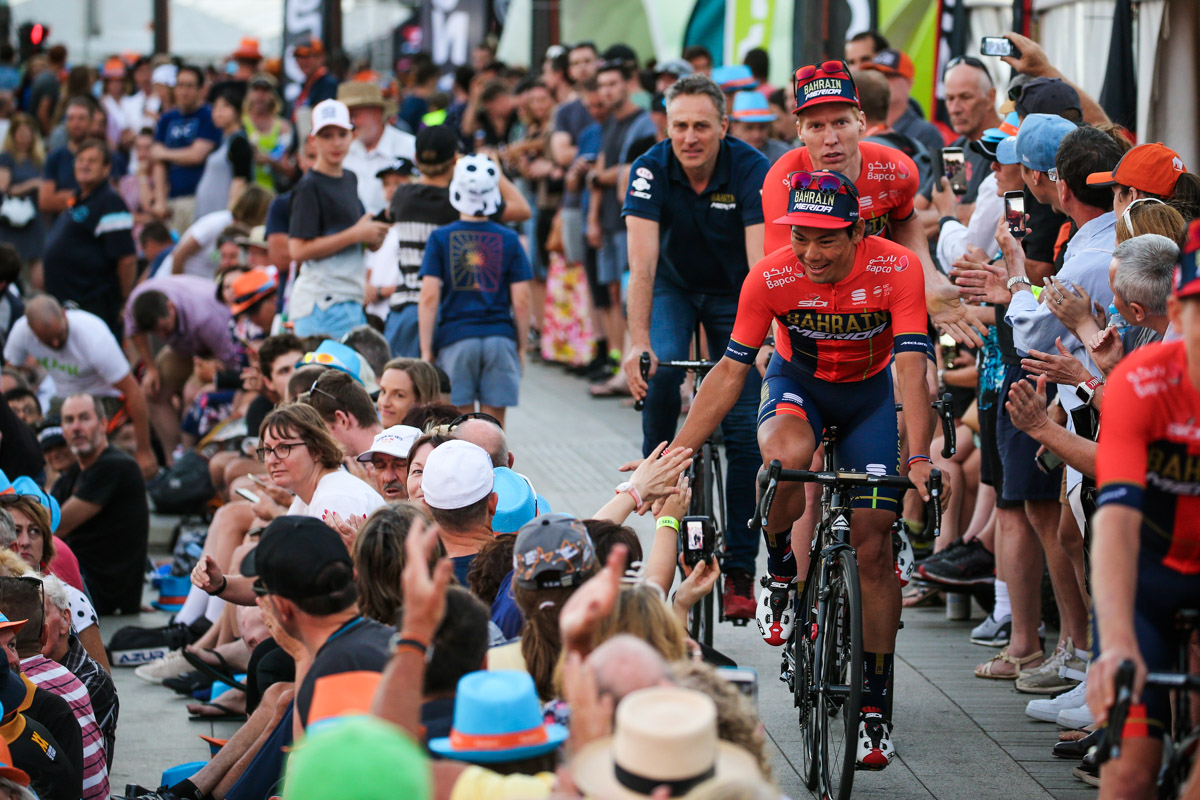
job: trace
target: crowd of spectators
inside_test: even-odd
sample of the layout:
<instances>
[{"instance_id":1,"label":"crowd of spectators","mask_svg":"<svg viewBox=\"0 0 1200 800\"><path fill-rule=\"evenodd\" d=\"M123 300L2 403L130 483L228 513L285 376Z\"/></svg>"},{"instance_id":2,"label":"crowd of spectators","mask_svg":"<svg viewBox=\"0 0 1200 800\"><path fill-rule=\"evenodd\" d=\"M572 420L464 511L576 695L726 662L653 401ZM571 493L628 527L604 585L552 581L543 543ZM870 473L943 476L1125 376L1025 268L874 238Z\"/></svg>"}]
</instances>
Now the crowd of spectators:
<instances>
[{"instance_id":1,"label":"crowd of spectators","mask_svg":"<svg viewBox=\"0 0 1200 800\"><path fill-rule=\"evenodd\" d=\"M618 367L631 351L625 304L631 250L624 213L648 197L654 173L633 163L672 133L664 92L683 76L702 75L726 101L720 133L743 141L762 170L801 147L792 90L770 86L766 51L720 67L702 46L666 62L645 62L628 46L554 45L535 70L502 64L486 44L450 76L417 57L395 79L332 68L318 39L294 47L305 80L290 104L255 39L245 39L218 70L159 55L75 65L60 44L20 66L0 147L0 333L3 337L0 495L0 794L58 800L108 797L119 709L109 661L189 698L190 718L242 723L201 770L169 786L127 789L132 800L331 797L434 797L660 796L777 798L754 704L720 677L729 657L687 638L686 614L722 577L717 560L679 568L676 532L689 507L689 450L654 448L609 502L584 519L557 512L520 471L522 441L510 442L504 426L531 358L567 366L600 398L631 392ZM903 604L914 607L972 595L989 611L970 641L996 650L974 673L1031 694L1026 714L1062 727L1055 753L1082 759L1100 735L1085 697L1092 650L1089 560L1105 382L1128 354L1181 336L1178 306L1168 304L1177 263L1199 245L1200 181L1164 143L1135 143L1029 39L1012 33L1014 80L1003 88L973 55L951 60L943 74L948 125L933 121L912 97L914 62L875 32L846 43L861 110L854 137L915 170L911 234L927 240L937 268L953 278L980 341L934 341L929 386L952 393L959 451L935 461L954 489L937 543L924 536L923 505L911 494L902 516L921 558ZM122 630L104 647L97 618L143 610L151 504L205 519L188 590L164 628ZM953 192L942 171L942 147L965 152L965 191ZM647 548L625 523L632 513L663 518ZM1018 237L1003 198L1023 195ZM1099 769L1085 757L1075 774L1095 783Z\"/></svg>"}]
</instances>

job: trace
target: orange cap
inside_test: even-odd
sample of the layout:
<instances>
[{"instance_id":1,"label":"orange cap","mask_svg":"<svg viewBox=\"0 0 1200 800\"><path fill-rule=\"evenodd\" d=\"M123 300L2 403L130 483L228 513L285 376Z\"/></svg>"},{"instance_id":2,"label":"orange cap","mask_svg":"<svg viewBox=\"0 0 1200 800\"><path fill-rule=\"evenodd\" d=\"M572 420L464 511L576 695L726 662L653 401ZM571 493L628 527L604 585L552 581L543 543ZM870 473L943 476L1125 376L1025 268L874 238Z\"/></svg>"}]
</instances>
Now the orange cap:
<instances>
[{"instance_id":1,"label":"orange cap","mask_svg":"<svg viewBox=\"0 0 1200 800\"><path fill-rule=\"evenodd\" d=\"M237 50L232 54L232 58L236 60L245 60L260 61L263 57L259 47L259 42L257 38L253 37L243 37Z\"/></svg>"},{"instance_id":2,"label":"orange cap","mask_svg":"<svg viewBox=\"0 0 1200 800\"><path fill-rule=\"evenodd\" d=\"M875 69L889 76L900 76L911 81L915 78L915 67L910 57L905 52L892 49L884 49L875 55L872 61L862 65L861 69Z\"/></svg>"},{"instance_id":3,"label":"orange cap","mask_svg":"<svg viewBox=\"0 0 1200 800\"><path fill-rule=\"evenodd\" d=\"M1174 151L1161 143L1147 143L1135 147L1126 152L1111 172L1100 172L1089 175L1087 183L1094 186L1110 186L1116 184L1130 187L1160 197L1167 197L1173 194L1177 180L1187 170L1180 156Z\"/></svg>"}]
</instances>

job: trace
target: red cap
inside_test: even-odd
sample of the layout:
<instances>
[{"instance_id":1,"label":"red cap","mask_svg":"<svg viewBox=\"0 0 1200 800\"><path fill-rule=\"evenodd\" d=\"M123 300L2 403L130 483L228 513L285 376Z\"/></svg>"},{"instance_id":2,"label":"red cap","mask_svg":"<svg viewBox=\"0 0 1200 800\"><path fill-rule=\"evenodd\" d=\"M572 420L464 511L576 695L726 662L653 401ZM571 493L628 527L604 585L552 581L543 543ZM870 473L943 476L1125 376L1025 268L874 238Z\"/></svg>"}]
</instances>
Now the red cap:
<instances>
[{"instance_id":1,"label":"red cap","mask_svg":"<svg viewBox=\"0 0 1200 800\"><path fill-rule=\"evenodd\" d=\"M1167 197L1173 194L1177 180L1187 170L1179 155L1161 143L1147 143L1132 148L1122 157L1111 172L1092 173L1087 180L1088 185L1100 186L1123 185L1160 197Z\"/></svg>"}]
</instances>

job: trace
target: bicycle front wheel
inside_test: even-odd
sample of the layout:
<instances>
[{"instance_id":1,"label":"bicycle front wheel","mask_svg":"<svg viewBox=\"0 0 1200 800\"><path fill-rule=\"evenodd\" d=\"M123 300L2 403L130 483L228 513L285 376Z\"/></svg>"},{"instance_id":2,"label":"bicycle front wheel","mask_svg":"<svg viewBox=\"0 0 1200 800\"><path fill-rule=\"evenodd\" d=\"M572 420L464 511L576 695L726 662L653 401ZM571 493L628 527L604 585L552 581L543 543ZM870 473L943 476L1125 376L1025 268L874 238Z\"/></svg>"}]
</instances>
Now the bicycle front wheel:
<instances>
[{"instance_id":1,"label":"bicycle front wheel","mask_svg":"<svg viewBox=\"0 0 1200 800\"><path fill-rule=\"evenodd\" d=\"M821 712L817 700L815 673L819 666L816 662L813 632L817 629L815 596L817 592L816 571L799 599L799 606L796 612L796 623L789 646L790 650L788 657L792 658L794 703L797 710L801 739L799 757L800 775L809 790L817 790L818 784L819 750L816 733L821 727L816 715Z\"/></svg>"},{"instance_id":2,"label":"bicycle front wheel","mask_svg":"<svg viewBox=\"0 0 1200 800\"><path fill-rule=\"evenodd\" d=\"M854 776L863 681L863 653L860 585L855 554L848 548L837 553L828 573L828 593L822 611L823 632L818 645L821 649L821 674L818 681L816 713L820 715L820 768L823 781L823 796L832 800L849 800Z\"/></svg>"},{"instance_id":3,"label":"bicycle front wheel","mask_svg":"<svg viewBox=\"0 0 1200 800\"><path fill-rule=\"evenodd\" d=\"M714 478L714 463L711 445L706 443L694 459L693 464L692 496L690 514L704 516L715 521L713 510ZM696 641L711 647L713 640L714 614L714 591L705 596L689 612L688 634Z\"/></svg>"}]
</instances>

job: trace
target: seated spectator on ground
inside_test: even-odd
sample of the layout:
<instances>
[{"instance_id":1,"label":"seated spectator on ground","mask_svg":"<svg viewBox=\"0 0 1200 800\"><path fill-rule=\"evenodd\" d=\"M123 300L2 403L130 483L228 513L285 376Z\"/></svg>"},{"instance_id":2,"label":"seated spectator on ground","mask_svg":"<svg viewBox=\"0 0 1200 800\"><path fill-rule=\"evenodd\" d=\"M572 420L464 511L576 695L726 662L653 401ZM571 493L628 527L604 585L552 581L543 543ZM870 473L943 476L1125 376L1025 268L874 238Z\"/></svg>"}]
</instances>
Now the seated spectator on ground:
<instances>
[{"instance_id":1,"label":"seated spectator on ground","mask_svg":"<svg viewBox=\"0 0 1200 800\"><path fill-rule=\"evenodd\" d=\"M347 345L330 339L313 338L319 343L315 348L305 354L302 360L302 365L315 365L347 373L366 390L367 394L373 397L379 390L375 373L368 361L355 350Z\"/></svg>"},{"instance_id":2,"label":"seated spectator on ground","mask_svg":"<svg viewBox=\"0 0 1200 800\"><path fill-rule=\"evenodd\" d=\"M539 498L528 479L507 467L494 467L493 472L497 506L492 522L495 540L481 550L468 575L468 582L472 592L490 606L492 622L498 627L506 639L516 639L519 635L525 622L512 593L513 569L513 553L516 535L523 526L541 514L551 513L548 503L539 503Z\"/></svg>"},{"instance_id":3,"label":"seated spectator on ground","mask_svg":"<svg viewBox=\"0 0 1200 800\"><path fill-rule=\"evenodd\" d=\"M153 427L169 460L180 441L180 416L175 405L189 381L195 389L198 385L193 375L194 357L214 358L229 370L239 366L229 328L229 309L215 298L209 281L195 276L173 275L143 281L131 294L125 313L125 334L131 339L145 367L142 380ZM166 345L155 354L149 345L152 333Z\"/></svg>"},{"instance_id":4,"label":"seated spectator on ground","mask_svg":"<svg viewBox=\"0 0 1200 800\"><path fill-rule=\"evenodd\" d=\"M0 662L0 705L4 710L0 722L0 736L8 746L14 767L28 774L31 787L40 800L80 800L82 783L81 772L70 761L70 757L44 725L19 710L27 693L18 673L12 669L9 658ZM11 627L23 625L4 620L0 624L0 631L11 632Z\"/></svg>"},{"instance_id":5,"label":"seated spectator on ground","mask_svg":"<svg viewBox=\"0 0 1200 800\"><path fill-rule=\"evenodd\" d=\"M135 614L140 611L143 579L148 546L149 516L145 484L137 462L108 443L105 428L107 420L101 403L93 396L80 394L67 397L62 406L63 433L77 462L60 475L50 492L61 505L61 518L57 535L69 544L78 559L89 594L98 614Z\"/></svg>"},{"instance_id":6,"label":"seated spectator on ground","mask_svg":"<svg viewBox=\"0 0 1200 800\"><path fill-rule=\"evenodd\" d=\"M486 414L462 415L468 417L454 427L451 433L453 438L468 441L481 447L488 453L494 467L506 467L511 469L515 462L515 456L509 449L507 437L502 426L493 418Z\"/></svg>"},{"instance_id":7,"label":"seated spectator on ground","mask_svg":"<svg viewBox=\"0 0 1200 800\"><path fill-rule=\"evenodd\" d=\"M493 469L487 453L477 446L467 442L452 440L435 448L424 462L420 488L448 555L453 563L456 578L464 585L472 562L481 548L493 540L492 519L496 509L497 498L493 490Z\"/></svg>"},{"instance_id":8,"label":"seated spectator on ground","mask_svg":"<svg viewBox=\"0 0 1200 800\"><path fill-rule=\"evenodd\" d=\"M413 406L405 416L401 423L427 431L437 428L443 430L455 419L461 416L458 409L454 406L441 402L429 404L420 404Z\"/></svg>"},{"instance_id":9,"label":"seated spectator on ground","mask_svg":"<svg viewBox=\"0 0 1200 800\"><path fill-rule=\"evenodd\" d=\"M351 375L337 369L329 369L317 376L302 401L315 409L320 416L330 434L342 448L349 468L360 471L360 477L365 477L366 473L356 460L359 455L369 450L375 437L383 430L374 404L364 387Z\"/></svg>"},{"instance_id":10,"label":"seated spectator on ground","mask_svg":"<svg viewBox=\"0 0 1200 800\"><path fill-rule=\"evenodd\" d=\"M46 626L42 654L66 667L86 688L91 700L97 723L104 737L107 762L110 771L115 750L115 736L119 713L119 700L114 682L107 668L95 660L84 647L76 632L77 617L72 611L68 585L53 575L42 576L45 601Z\"/></svg>"},{"instance_id":11,"label":"seated spectator on ground","mask_svg":"<svg viewBox=\"0 0 1200 800\"><path fill-rule=\"evenodd\" d=\"M428 518L417 505L405 501L386 505L373 512L355 538L352 552L355 565L355 580L358 587L360 611L366 616L386 624L394 624L403 605L401 577L406 559L405 542L411 529L418 520L424 525L430 524ZM439 541L432 558L434 562L446 555Z\"/></svg>"},{"instance_id":12,"label":"seated spectator on ground","mask_svg":"<svg viewBox=\"0 0 1200 800\"><path fill-rule=\"evenodd\" d=\"M278 283L278 276L273 267L264 269L253 269L242 273L235 278L232 285L232 298L228 308L234 319L236 333L244 340L253 342L262 340L274 327L274 322L279 310Z\"/></svg>"},{"instance_id":13,"label":"seated spectator on ground","mask_svg":"<svg viewBox=\"0 0 1200 800\"><path fill-rule=\"evenodd\" d=\"M337 512L342 518L367 515L384 504L384 500L371 486L341 469L344 456L341 445L332 437L317 412L311 406L295 403L274 409L262 422L258 454L267 466L267 472L275 486L291 491L296 497L285 513L324 519Z\"/></svg>"},{"instance_id":14,"label":"seated spectator on ground","mask_svg":"<svg viewBox=\"0 0 1200 800\"><path fill-rule=\"evenodd\" d=\"M36 393L25 387L15 387L4 392L4 398L17 417L35 430L43 420L43 412Z\"/></svg>"},{"instance_id":15,"label":"seated spectator on ground","mask_svg":"<svg viewBox=\"0 0 1200 800\"><path fill-rule=\"evenodd\" d=\"M380 376L390 358L390 352L387 341L382 334L369 325L362 325L353 329L342 337L341 343L352 349L364 359L370 367L373 375Z\"/></svg>"},{"instance_id":16,"label":"seated spectator on ground","mask_svg":"<svg viewBox=\"0 0 1200 800\"><path fill-rule=\"evenodd\" d=\"M352 558L333 529L313 518L286 516L275 519L267 527L254 551L242 562L242 575L254 578L258 604L273 626L277 626L302 648L291 653L297 660L296 710L301 726L307 727L314 683L321 677L352 671L381 671L388 661L393 628L358 615Z\"/></svg>"},{"instance_id":17,"label":"seated spectator on ground","mask_svg":"<svg viewBox=\"0 0 1200 800\"><path fill-rule=\"evenodd\" d=\"M52 295L36 295L29 300L24 317L18 321L4 346L4 359L13 364L37 363L53 378L57 396L62 397L83 393L101 397L113 397L112 409L124 407L133 422L138 448L137 460L145 477L152 477L159 468L151 447L146 397L132 372L119 342L103 320L82 309L64 309Z\"/></svg>"},{"instance_id":18,"label":"seated spectator on ground","mask_svg":"<svg viewBox=\"0 0 1200 800\"><path fill-rule=\"evenodd\" d=\"M446 589L446 612L431 642L432 655L424 678L421 724L425 727L425 743L435 738L449 736L452 728L456 692L461 678L474 671L484 669L489 640L487 610L481 601L464 588L452 586Z\"/></svg>"},{"instance_id":19,"label":"seated spectator on ground","mask_svg":"<svg viewBox=\"0 0 1200 800\"><path fill-rule=\"evenodd\" d=\"M439 433L425 433L414 442L407 461L408 465L407 489L409 500L428 512L431 508L425 503L423 488L423 479L424 469L429 456L434 449L451 440L449 436Z\"/></svg>"},{"instance_id":20,"label":"seated spectator on ground","mask_svg":"<svg viewBox=\"0 0 1200 800\"><path fill-rule=\"evenodd\" d=\"M380 418L386 428L401 423L411 408L418 404L439 402L440 393L436 368L420 359L396 358L385 363L379 375L379 393L377 401Z\"/></svg>"},{"instance_id":21,"label":"seated spectator on ground","mask_svg":"<svg viewBox=\"0 0 1200 800\"><path fill-rule=\"evenodd\" d=\"M23 675L37 687L54 695L66 702L78 725L82 743L83 800L107 800L109 792L107 761L104 738L97 721L89 695L85 687L65 666L44 656L41 649L46 639L44 602L41 581L23 578L0 578L0 612L7 616L26 619L25 625L16 632L14 645L20 658L20 668Z\"/></svg>"},{"instance_id":22,"label":"seated spectator on ground","mask_svg":"<svg viewBox=\"0 0 1200 800\"><path fill-rule=\"evenodd\" d=\"M358 456L357 461L371 465L370 471L378 491L388 503L408 499L407 486L407 459L413 443L422 435L420 430L409 426L397 425L383 430L374 437L371 448Z\"/></svg>"}]
</instances>

